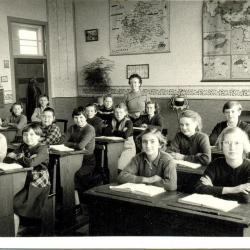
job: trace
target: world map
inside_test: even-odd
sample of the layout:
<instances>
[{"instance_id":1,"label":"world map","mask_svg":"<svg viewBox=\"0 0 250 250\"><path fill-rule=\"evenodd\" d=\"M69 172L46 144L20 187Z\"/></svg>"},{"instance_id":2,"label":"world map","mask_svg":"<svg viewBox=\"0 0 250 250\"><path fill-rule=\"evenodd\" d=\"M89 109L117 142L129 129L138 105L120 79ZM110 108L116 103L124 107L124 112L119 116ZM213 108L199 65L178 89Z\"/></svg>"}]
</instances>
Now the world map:
<instances>
[{"instance_id":1,"label":"world map","mask_svg":"<svg viewBox=\"0 0 250 250\"><path fill-rule=\"evenodd\" d=\"M250 0L239 0L235 1L225 0L204 0L203 5L203 80L233 80L231 81L250 79L250 4Z\"/></svg>"},{"instance_id":2,"label":"world map","mask_svg":"<svg viewBox=\"0 0 250 250\"><path fill-rule=\"evenodd\" d=\"M150 53L169 52L170 48L169 39L169 0L152 0L144 1L130 0L126 1L122 0L110 0L110 54L113 55L129 54Z\"/></svg>"}]
</instances>

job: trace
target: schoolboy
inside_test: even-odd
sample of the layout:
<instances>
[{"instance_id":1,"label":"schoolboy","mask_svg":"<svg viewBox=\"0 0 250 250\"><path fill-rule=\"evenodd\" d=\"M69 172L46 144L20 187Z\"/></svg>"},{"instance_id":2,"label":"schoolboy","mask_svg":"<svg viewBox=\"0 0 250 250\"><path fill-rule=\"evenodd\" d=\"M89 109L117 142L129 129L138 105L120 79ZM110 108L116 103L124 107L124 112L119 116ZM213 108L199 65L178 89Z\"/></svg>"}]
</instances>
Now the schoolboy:
<instances>
[{"instance_id":1,"label":"schoolboy","mask_svg":"<svg viewBox=\"0 0 250 250\"><path fill-rule=\"evenodd\" d=\"M106 125L110 124L114 116L113 99L112 95L108 95L110 94L104 96L104 104L99 108L98 112L98 116L103 120Z\"/></svg>"},{"instance_id":2,"label":"schoolboy","mask_svg":"<svg viewBox=\"0 0 250 250\"><path fill-rule=\"evenodd\" d=\"M87 119L87 123L91 125L95 128L96 136L101 136L102 134L102 130L104 126L103 121L100 117L96 116L97 112L97 108L95 104L88 104L87 106L86 104L85 111Z\"/></svg>"},{"instance_id":3,"label":"schoolboy","mask_svg":"<svg viewBox=\"0 0 250 250\"><path fill-rule=\"evenodd\" d=\"M230 127L238 127L240 128L248 134L249 140L250 138L250 125L247 123L239 119L240 116L242 111L242 107L240 103L237 101L229 101L224 104L223 109L223 113L227 121L223 121L219 123L213 128L212 132L209 137L210 143L212 146L215 145L221 133L225 128Z\"/></svg>"},{"instance_id":4,"label":"schoolboy","mask_svg":"<svg viewBox=\"0 0 250 250\"><path fill-rule=\"evenodd\" d=\"M42 142L47 143L45 144L52 145L59 144L63 142L63 139L62 134L59 127L54 123L55 121L55 113L53 108L48 107L44 109L44 110L41 117L42 121L42 125L43 135Z\"/></svg>"}]
</instances>

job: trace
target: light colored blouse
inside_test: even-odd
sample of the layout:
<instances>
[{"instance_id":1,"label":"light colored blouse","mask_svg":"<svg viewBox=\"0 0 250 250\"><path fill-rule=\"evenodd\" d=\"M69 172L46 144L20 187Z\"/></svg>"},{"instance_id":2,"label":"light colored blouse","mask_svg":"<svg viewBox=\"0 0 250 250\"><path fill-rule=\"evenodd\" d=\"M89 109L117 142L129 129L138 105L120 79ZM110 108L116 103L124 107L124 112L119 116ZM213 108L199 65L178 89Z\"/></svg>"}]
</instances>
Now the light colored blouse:
<instances>
[{"instance_id":1,"label":"light colored blouse","mask_svg":"<svg viewBox=\"0 0 250 250\"><path fill-rule=\"evenodd\" d=\"M1 163L6 156L7 152L7 141L4 135L2 134L0 134L0 150L1 148L0 153L0 161Z\"/></svg>"},{"instance_id":2,"label":"light colored blouse","mask_svg":"<svg viewBox=\"0 0 250 250\"><path fill-rule=\"evenodd\" d=\"M140 91L136 92L132 92L132 91L126 94L125 93L124 100L125 104L127 105L128 111L130 114L135 112L139 112L143 113L145 112L145 108L146 102L150 101L150 97L146 94L145 94Z\"/></svg>"},{"instance_id":3,"label":"light colored blouse","mask_svg":"<svg viewBox=\"0 0 250 250\"><path fill-rule=\"evenodd\" d=\"M34 122L41 122L41 117L44 109L48 107L47 105L43 110L41 107L39 107L35 108L35 109L31 117L31 121Z\"/></svg>"}]
</instances>

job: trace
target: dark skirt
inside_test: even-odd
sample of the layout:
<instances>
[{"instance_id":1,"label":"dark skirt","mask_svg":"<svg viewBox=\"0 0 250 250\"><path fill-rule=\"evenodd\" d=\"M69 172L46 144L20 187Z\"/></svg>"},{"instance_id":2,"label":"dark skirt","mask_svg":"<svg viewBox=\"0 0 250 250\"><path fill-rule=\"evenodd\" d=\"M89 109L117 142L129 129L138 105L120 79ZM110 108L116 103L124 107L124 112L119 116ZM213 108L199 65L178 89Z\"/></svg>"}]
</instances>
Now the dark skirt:
<instances>
[{"instance_id":1,"label":"dark skirt","mask_svg":"<svg viewBox=\"0 0 250 250\"><path fill-rule=\"evenodd\" d=\"M29 185L25 187L19 192L15 195L14 200L14 213L15 213L20 216L24 217L33 218L40 218L42 217L42 213L45 203L46 199L48 199L48 197L50 189L50 185L47 186L43 188L39 188L29 184Z\"/></svg>"},{"instance_id":2,"label":"dark skirt","mask_svg":"<svg viewBox=\"0 0 250 250\"><path fill-rule=\"evenodd\" d=\"M75 177L75 189L79 191L79 192L83 192L92 187L92 182L93 174L95 167L95 158L94 154L90 154L92 155L84 155L82 165L80 169L76 172Z\"/></svg>"}]
</instances>

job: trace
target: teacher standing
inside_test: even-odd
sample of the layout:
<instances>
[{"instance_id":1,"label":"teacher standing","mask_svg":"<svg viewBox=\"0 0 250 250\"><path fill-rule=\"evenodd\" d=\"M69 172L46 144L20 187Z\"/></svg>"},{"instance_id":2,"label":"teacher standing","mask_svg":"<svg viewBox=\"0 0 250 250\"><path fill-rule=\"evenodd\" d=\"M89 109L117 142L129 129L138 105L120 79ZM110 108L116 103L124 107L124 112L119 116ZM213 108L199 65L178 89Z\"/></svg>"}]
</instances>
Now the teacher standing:
<instances>
[{"instance_id":1,"label":"teacher standing","mask_svg":"<svg viewBox=\"0 0 250 250\"><path fill-rule=\"evenodd\" d=\"M134 118L138 117L139 116L145 112L145 108L146 102L150 101L150 99L148 95L141 92L142 78L137 74L132 74L129 78L129 84L131 88L131 91L124 96L124 102L126 103L128 110L129 115Z\"/></svg>"}]
</instances>

